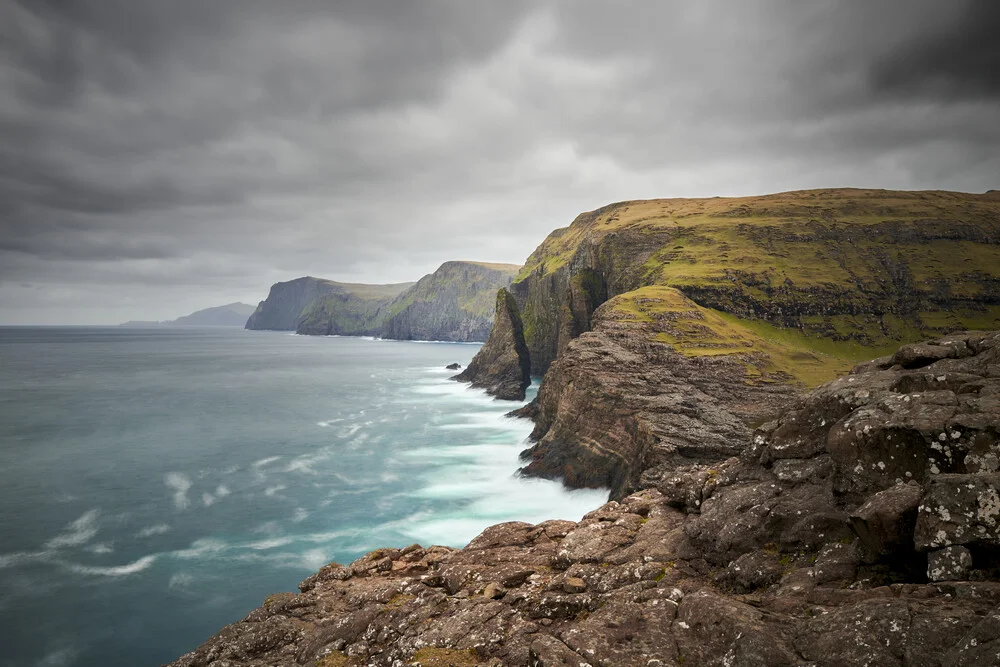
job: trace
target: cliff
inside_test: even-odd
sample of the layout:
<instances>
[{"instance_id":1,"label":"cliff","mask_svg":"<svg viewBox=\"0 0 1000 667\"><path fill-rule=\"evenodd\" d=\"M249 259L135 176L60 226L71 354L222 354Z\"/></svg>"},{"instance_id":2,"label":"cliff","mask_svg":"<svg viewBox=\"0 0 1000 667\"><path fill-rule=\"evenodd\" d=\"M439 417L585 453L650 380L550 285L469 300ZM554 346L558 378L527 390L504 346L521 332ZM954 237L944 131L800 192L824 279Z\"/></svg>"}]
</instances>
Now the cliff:
<instances>
[{"instance_id":1,"label":"cliff","mask_svg":"<svg viewBox=\"0 0 1000 667\"><path fill-rule=\"evenodd\" d=\"M573 338L592 328L592 314L606 299L652 285L675 288L696 304L743 321L801 333L806 344L839 361L812 381L828 380L858 360L905 342L964 328L988 328L1000 325L1000 194L832 189L738 198L676 199L620 202L579 216L569 227L554 231L531 255L510 288L521 312L534 375L541 375ZM789 373L797 366L788 359L776 361Z\"/></svg>"},{"instance_id":2,"label":"cliff","mask_svg":"<svg viewBox=\"0 0 1000 667\"><path fill-rule=\"evenodd\" d=\"M496 297L494 323L487 342L474 357L464 371L450 379L462 382L469 382L475 387L482 388L499 399L514 400L524 400L526 388L530 385L530 361L524 340L522 324L513 297L506 289L500 288Z\"/></svg>"},{"instance_id":3,"label":"cliff","mask_svg":"<svg viewBox=\"0 0 1000 667\"><path fill-rule=\"evenodd\" d=\"M654 466L641 475L641 490L586 515L580 522L508 523L490 527L463 549L414 546L376 550L347 565L331 563L299 584L300 592L273 595L241 621L223 629L201 647L172 663L176 667L292 665L397 667L403 665L484 667L592 665L596 667L739 665L777 667L862 665L996 665L1000 636L1000 406L1000 332L961 334L899 349L813 391L797 395L779 418L760 425L747 449L719 463Z\"/></svg>"},{"instance_id":4,"label":"cliff","mask_svg":"<svg viewBox=\"0 0 1000 667\"><path fill-rule=\"evenodd\" d=\"M343 283L310 277L303 277L298 279L273 285L266 300L262 301L246 323L246 329L265 330L288 330L321 335L336 334L359 335L372 335L378 315L394 298L414 284L408 283L373 285Z\"/></svg>"},{"instance_id":5,"label":"cliff","mask_svg":"<svg viewBox=\"0 0 1000 667\"><path fill-rule=\"evenodd\" d=\"M434 273L422 278L390 304L385 319L379 325L379 335L385 338L411 340L461 341L486 341L493 324L494 297L498 289L508 286L521 267L516 265L455 261L443 263Z\"/></svg>"},{"instance_id":6,"label":"cliff","mask_svg":"<svg viewBox=\"0 0 1000 667\"><path fill-rule=\"evenodd\" d=\"M246 324L247 329L293 330L306 335L366 335L405 340L483 341L488 337L492 324L492 305L497 289L508 285L520 267L514 265L451 261L417 282L382 285L350 284L308 277L273 285L267 299L261 303Z\"/></svg>"}]
</instances>

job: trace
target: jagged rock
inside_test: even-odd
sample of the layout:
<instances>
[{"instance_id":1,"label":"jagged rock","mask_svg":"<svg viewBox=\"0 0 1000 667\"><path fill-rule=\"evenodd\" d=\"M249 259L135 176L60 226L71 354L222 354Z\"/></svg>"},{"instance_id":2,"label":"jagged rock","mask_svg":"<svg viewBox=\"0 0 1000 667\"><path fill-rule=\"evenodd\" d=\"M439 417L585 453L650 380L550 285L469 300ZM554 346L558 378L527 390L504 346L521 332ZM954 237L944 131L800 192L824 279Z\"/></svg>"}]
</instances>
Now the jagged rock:
<instances>
[{"instance_id":1,"label":"jagged rock","mask_svg":"<svg viewBox=\"0 0 1000 667\"><path fill-rule=\"evenodd\" d=\"M791 398L794 389L781 383L748 384L744 362L734 357L684 357L666 344L653 340L655 332L645 323L620 321L602 306L595 315L595 329L573 340L548 370L534 402L535 426L530 438L536 443L521 454L528 462L521 473L546 478L560 478L569 487L609 487L616 499L639 487L656 485L684 465L716 463L736 454L749 445L753 431L746 423L773 415Z\"/></svg>"},{"instance_id":2,"label":"jagged rock","mask_svg":"<svg viewBox=\"0 0 1000 667\"><path fill-rule=\"evenodd\" d=\"M450 363L452 364L448 364L445 368L448 370L457 370L461 369L461 365L457 363Z\"/></svg>"},{"instance_id":3,"label":"jagged rock","mask_svg":"<svg viewBox=\"0 0 1000 667\"><path fill-rule=\"evenodd\" d=\"M962 546L951 546L928 553L928 560L927 575L929 580L934 581L960 580L966 578L972 568L973 562L972 556L968 549Z\"/></svg>"},{"instance_id":4,"label":"jagged rock","mask_svg":"<svg viewBox=\"0 0 1000 667\"><path fill-rule=\"evenodd\" d=\"M488 339L463 372L452 379L462 382L469 382L475 387L483 388L490 394L504 400L524 400L525 391L530 384L530 360L524 341L523 327L514 299L506 289L500 289L497 294L494 324Z\"/></svg>"}]
</instances>

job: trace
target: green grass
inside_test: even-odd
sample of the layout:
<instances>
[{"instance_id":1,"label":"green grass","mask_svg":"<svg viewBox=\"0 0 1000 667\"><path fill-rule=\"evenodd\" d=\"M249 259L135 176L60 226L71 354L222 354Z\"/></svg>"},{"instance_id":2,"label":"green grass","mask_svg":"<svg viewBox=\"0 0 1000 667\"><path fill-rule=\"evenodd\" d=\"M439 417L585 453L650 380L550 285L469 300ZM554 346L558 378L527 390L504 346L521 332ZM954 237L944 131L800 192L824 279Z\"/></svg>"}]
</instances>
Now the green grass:
<instances>
[{"instance_id":1,"label":"green grass","mask_svg":"<svg viewBox=\"0 0 1000 667\"><path fill-rule=\"evenodd\" d=\"M680 347L689 353L714 354L766 345L788 345L806 369L793 371L803 382L830 376L830 371L895 349L899 344L963 329L1000 329L1000 307L994 306L1000 297L1000 198L994 194L833 189L792 192L746 198L671 199L619 202L579 216L569 227L554 231L532 254L514 281L537 280L564 269L583 247L601 254L603 278L619 292L642 286L675 287L706 309L686 333L674 326ZM554 329L526 312L523 316L528 343ZM770 350L778 368L793 368L779 350ZM664 342L672 335L661 331ZM722 321L707 316L713 311Z\"/></svg>"},{"instance_id":2,"label":"green grass","mask_svg":"<svg viewBox=\"0 0 1000 667\"><path fill-rule=\"evenodd\" d=\"M815 386L843 374L857 363L874 356L872 348L855 343L808 335L796 330L781 328L759 320L743 320L732 315L699 306L676 289L659 286L649 286L615 297L604 307L621 319L642 322L651 326L653 339L671 345L676 351L687 356L743 355L750 379L765 381L786 374L803 386Z\"/></svg>"}]
</instances>

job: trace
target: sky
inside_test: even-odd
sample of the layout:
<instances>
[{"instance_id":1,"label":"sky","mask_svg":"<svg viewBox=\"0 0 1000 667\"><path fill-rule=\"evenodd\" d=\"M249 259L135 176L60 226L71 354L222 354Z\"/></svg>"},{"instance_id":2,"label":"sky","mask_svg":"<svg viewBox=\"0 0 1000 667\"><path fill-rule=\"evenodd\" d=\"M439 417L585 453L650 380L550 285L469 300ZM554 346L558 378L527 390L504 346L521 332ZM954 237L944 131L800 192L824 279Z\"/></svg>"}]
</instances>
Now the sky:
<instances>
[{"instance_id":1,"label":"sky","mask_svg":"<svg viewBox=\"0 0 1000 667\"><path fill-rule=\"evenodd\" d=\"M262 300L273 282L307 275L353 282L413 281L451 259L521 263L552 229L568 225L577 214L616 201L645 198L748 195L807 188L847 186L982 192L1000 185L1000 2L919 0L522 1L146 0L0 0L0 324L109 324L131 319L168 319L225 302Z\"/></svg>"}]
</instances>

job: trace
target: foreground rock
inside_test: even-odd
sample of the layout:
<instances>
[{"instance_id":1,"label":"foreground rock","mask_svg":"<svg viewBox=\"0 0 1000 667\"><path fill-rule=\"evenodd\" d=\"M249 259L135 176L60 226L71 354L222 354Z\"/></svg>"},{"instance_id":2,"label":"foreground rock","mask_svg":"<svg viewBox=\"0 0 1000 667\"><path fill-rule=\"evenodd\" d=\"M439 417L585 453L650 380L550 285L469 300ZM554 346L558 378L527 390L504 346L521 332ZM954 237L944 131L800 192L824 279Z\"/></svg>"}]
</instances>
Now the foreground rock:
<instances>
[{"instance_id":1,"label":"foreground rock","mask_svg":"<svg viewBox=\"0 0 1000 667\"><path fill-rule=\"evenodd\" d=\"M855 372L805 395L778 418L759 428L746 451L717 464L691 464L641 478L654 485L601 507L578 522L508 523L490 527L463 549L409 547L375 551L347 566L331 564L303 582L299 594L280 594L173 664L178 666L349 665L564 666L818 665L1000 665L1000 534L1000 439L1000 333L956 335L858 367Z\"/></svg>"},{"instance_id":2,"label":"foreground rock","mask_svg":"<svg viewBox=\"0 0 1000 667\"><path fill-rule=\"evenodd\" d=\"M523 328L514 299L506 289L500 289L497 294L493 328L484 346L480 349L464 371L452 379L462 382L470 382L473 387L481 388L498 398L509 400L524 400L526 388L530 385L530 359L525 345Z\"/></svg>"}]
</instances>

